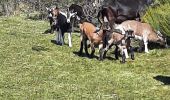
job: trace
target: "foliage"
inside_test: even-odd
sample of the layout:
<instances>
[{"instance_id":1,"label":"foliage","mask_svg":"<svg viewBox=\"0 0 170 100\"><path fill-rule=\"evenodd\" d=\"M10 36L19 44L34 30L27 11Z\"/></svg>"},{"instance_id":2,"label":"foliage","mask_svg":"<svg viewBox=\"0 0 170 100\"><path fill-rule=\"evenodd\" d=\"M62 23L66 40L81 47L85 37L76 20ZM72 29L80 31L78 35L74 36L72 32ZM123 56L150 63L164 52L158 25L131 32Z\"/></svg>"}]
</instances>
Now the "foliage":
<instances>
[{"instance_id":1,"label":"foliage","mask_svg":"<svg viewBox=\"0 0 170 100\"><path fill-rule=\"evenodd\" d=\"M58 100L139 100L169 100L170 96L170 86L156 80L153 78L160 75L164 76L168 76L170 71L170 56L170 49L158 49L150 50L150 54L142 53L135 53L135 61L128 59L127 64L121 64L119 60L118 61L114 60L113 53L112 55L113 49L107 54L108 58L100 63L96 58L90 59L86 57L79 57L76 53L79 49L80 42L79 34L73 34L73 47L69 48L67 45L63 46L58 46L50 42L55 37L54 34L42 34L45 30L49 28L49 23L42 21L37 21L33 20L25 19L25 16L21 17L0 17L0 42L0 88L0 99L7 100L21 100L26 99L49 100L53 99ZM98 56L98 48L95 55ZM67 33L65 38L67 44Z\"/></svg>"},{"instance_id":2,"label":"foliage","mask_svg":"<svg viewBox=\"0 0 170 100\"><path fill-rule=\"evenodd\" d=\"M161 31L165 34L170 36L170 26L169 28L170 22L170 11L169 13L170 9L170 0L161 0L161 2L157 1L158 6L157 6L153 8L149 8L143 19L145 22L149 23L156 29Z\"/></svg>"}]
</instances>

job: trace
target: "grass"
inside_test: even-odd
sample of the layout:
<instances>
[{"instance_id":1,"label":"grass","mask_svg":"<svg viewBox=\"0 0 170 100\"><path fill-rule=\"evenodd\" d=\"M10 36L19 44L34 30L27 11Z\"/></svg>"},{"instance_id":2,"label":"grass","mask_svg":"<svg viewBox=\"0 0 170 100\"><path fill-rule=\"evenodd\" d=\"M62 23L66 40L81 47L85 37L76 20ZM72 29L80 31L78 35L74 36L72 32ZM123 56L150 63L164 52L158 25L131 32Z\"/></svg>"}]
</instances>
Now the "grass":
<instances>
[{"instance_id":1,"label":"grass","mask_svg":"<svg viewBox=\"0 0 170 100\"><path fill-rule=\"evenodd\" d=\"M170 76L170 49L156 49L150 50L150 54L140 53L135 53L135 61L128 59L127 64L121 64L119 60L107 59L103 61L99 61L96 59L89 59L85 57L81 57L77 56L75 52L79 51L79 34L73 34L73 47L69 49L68 45L60 46L55 45L50 41L55 38L54 34L42 34L49 26L48 22L42 21L35 21L27 19L24 17L1 17L0 20L0 88L0 99L7 100L22 100L28 99L47 100L51 99L60 100L119 100L117 99L126 100L169 100L170 96L170 85L166 85L161 81L156 80L154 77L161 76L162 79L166 76ZM112 50L106 55L113 58ZM96 56L98 56L98 52L96 51Z\"/></svg>"}]
</instances>

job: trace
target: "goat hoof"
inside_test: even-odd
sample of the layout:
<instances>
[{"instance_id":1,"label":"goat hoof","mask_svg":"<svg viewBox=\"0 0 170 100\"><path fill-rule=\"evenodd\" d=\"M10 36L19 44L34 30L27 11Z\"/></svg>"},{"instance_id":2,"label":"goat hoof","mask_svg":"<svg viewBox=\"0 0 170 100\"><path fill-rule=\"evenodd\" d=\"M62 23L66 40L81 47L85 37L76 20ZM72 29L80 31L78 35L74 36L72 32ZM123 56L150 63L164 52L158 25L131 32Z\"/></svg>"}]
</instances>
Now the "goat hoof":
<instances>
[{"instance_id":1,"label":"goat hoof","mask_svg":"<svg viewBox=\"0 0 170 100\"><path fill-rule=\"evenodd\" d=\"M116 60L120 59L118 58L120 57L115 57Z\"/></svg>"},{"instance_id":2,"label":"goat hoof","mask_svg":"<svg viewBox=\"0 0 170 100\"><path fill-rule=\"evenodd\" d=\"M56 40L56 45L58 45L62 46L62 43L61 43L57 41Z\"/></svg>"},{"instance_id":3,"label":"goat hoof","mask_svg":"<svg viewBox=\"0 0 170 100\"><path fill-rule=\"evenodd\" d=\"M82 56L82 52L80 52L79 51L78 56Z\"/></svg>"},{"instance_id":4,"label":"goat hoof","mask_svg":"<svg viewBox=\"0 0 170 100\"><path fill-rule=\"evenodd\" d=\"M89 58L92 59L93 57L93 55L90 55Z\"/></svg>"},{"instance_id":5,"label":"goat hoof","mask_svg":"<svg viewBox=\"0 0 170 100\"><path fill-rule=\"evenodd\" d=\"M124 64L126 63L122 61L121 63Z\"/></svg>"},{"instance_id":6,"label":"goat hoof","mask_svg":"<svg viewBox=\"0 0 170 100\"><path fill-rule=\"evenodd\" d=\"M135 58L133 57L130 58L133 60L135 60Z\"/></svg>"},{"instance_id":7,"label":"goat hoof","mask_svg":"<svg viewBox=\"0 0 170 100\"><path fill-rule=\"evenodd\" d=\"M127 61L121 61L122 65L123 64Z\"/></svg>"},{"instance_id":8,"label":"goat hoof","mask_svg":"<svg viewBox=\"0 0 170 100\"><path fill-rule=\"evenodd\" d=\"M85 55L90 58L90 55L88 54Z\"/></svg>"},{"instance_id":9,"label":"goat hoof","mask_svg":"<svg viewBox=\"0 0 170 100\"><path fill-rule=\"evenodd\" d=\"M71 46L68 47L72 48L72 44Z\"/></svg>"},{"instance_id":10,"label":"goat hoof","mask_svg":"<svg viewBox=\"0 0 170 100\"><path fill-rule=\"evenodd\" d=\"M99 61L103 61L103 59L102 58L98 58Z\"/></svg>"}]
</instances>

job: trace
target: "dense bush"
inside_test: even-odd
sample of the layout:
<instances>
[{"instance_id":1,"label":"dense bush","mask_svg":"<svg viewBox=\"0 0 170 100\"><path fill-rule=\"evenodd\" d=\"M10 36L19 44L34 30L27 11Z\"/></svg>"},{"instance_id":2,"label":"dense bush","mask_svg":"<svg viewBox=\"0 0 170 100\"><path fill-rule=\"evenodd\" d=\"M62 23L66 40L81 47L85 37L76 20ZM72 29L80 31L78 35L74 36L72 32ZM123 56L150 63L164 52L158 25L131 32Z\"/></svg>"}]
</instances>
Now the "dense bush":
<instances>
[{"instance_id":1,"label":"dense bush","mask_svg":"<svg viewBox=\"0 0 170 100\"><path fill-rule=\"evenodd\" d=\"M143 19L145 22L149 23L157 30L159 30L163 33L170 36L170 26L169 28L170 22L169 23L170 17L170 11L169 13L170 9L170 0L159 0L154 1L157 3L157 6L152 8L152 7L148 9L148 10L144 16Z\"/></svg>"}]
</instances>

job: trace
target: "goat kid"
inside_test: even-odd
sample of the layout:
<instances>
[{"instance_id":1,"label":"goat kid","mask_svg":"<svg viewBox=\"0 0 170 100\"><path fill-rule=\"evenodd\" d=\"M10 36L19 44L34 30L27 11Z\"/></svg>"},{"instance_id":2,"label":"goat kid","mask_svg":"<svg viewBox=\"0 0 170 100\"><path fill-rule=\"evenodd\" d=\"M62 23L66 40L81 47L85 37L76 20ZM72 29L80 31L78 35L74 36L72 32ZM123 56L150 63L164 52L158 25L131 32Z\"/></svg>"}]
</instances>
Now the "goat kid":
<instances>
[{"instance_id":1,"label":"goat kid","mask_svg":"<svg viewBox=\"0 0 170 100\"><path fill-rule=\"evenodd\" d=\"M103 43L104 45L103 41L105 34L107 30L103 30L102 27L100 30L96 31L96 25L95 27L92 23L86 22L81 23L83 24L79 24L81 33L81 43L80 48L79 55L82 55L83 50L83 46L85 46L84 49L87 56L92 58L94 56L95 50L95 46L99 46L99 52L101 52L103 48ZM91 53L89 56L87 44L87 40L88 40L90 41ZM99 59L100 61L100 56Z\"/></svg>"},{"instance_id":2,"label":"goat kid","mask_svg":"<svg viewBox=\"0 0 170 100\"><path fill-rule=\"evenodd\" d=\"M122 31L122 34L126 34L125 31L127 30L131 30L135 31L133 33L136 40L140 40L140 49L141 51L142 47L144 43L145 52L148 53L149 53L148 46L148 41L152 42L159 43L159 44L164 46L167 47L167 45L166 38L159 32L155 32L155 31L149 24L140 22L133 20L127 20L129 21L125 21L118 25L116 25L115 29L118 29Z\"/></svg>"},{"instance_id":3,"label":"goat kid","mask_svg":"<svg viewBox=\"0 0 170 100\"><path fill-rule=\"evenodd\" d=\"M115 58L118 59L119 54L118 50L120 49L121 52L120 52L122 56L122 63L125 63L125 59L128 58L129 58L127 50L127 48L130 48L131 58L133 61L134 59L134 53L133 48L130 43L131 42L131 38L133 38L133 33L132 35L133 31L132 30L128 30L124 32L127 34L124 35L115 30L113 33L107 33L106 39L105 39L107 44L106 45L106 46L102 51L100 55L101 55L101 58L99 59L103 60L103 59L106 55L106 54L109 49L110 48L114 45L116 46L115 51Z\"/></svg>"},{"instance_id":4,"label":"goat kid","mask_svg":"<svg viewBox=\"0 0 170 100\"><path fill-rule=\"evenodd\" d=\"M50 27L50 31L48 31L52 34L55 32L53 31L58 31L58 28L56 24L54 24L54 21L52 13L53 9L54 8L50 8L46 7L46 9L48 13L47 19L48 18L49 19Z\"/></svg>"}]
</instances>

